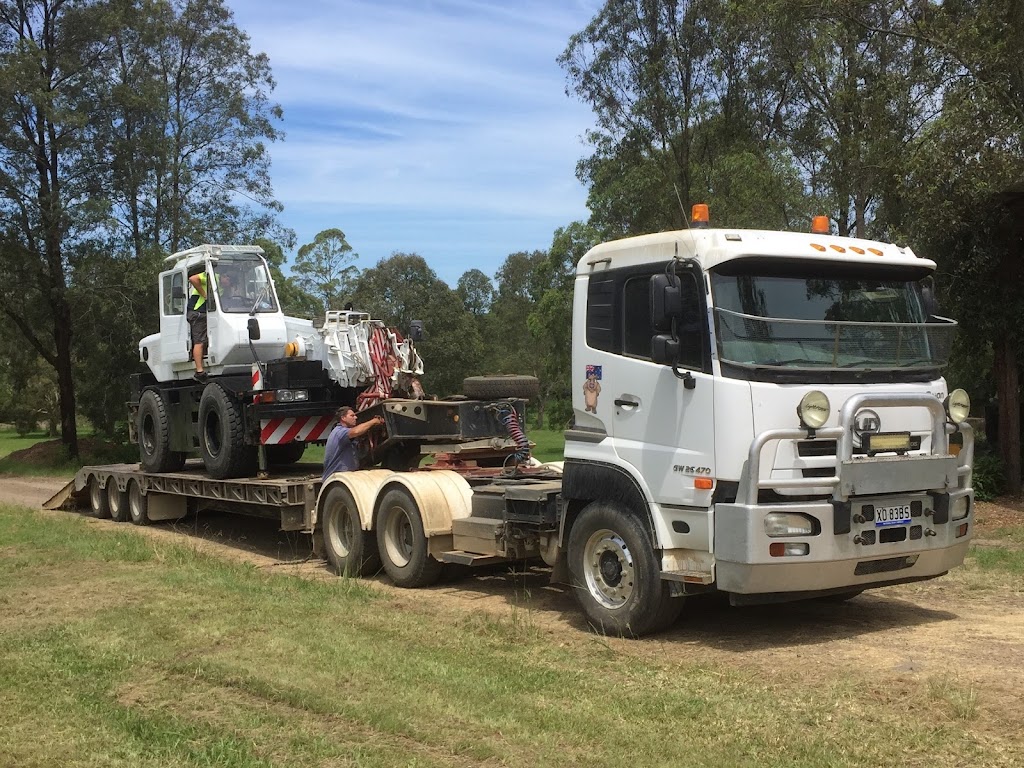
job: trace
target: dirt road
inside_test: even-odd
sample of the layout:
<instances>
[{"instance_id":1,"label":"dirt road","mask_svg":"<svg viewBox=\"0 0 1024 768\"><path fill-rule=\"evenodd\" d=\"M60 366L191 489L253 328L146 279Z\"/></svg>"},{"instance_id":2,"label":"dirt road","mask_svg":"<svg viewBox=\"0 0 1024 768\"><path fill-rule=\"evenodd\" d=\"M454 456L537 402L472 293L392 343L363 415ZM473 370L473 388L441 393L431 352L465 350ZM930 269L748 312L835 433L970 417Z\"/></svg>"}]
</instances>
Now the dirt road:
<instances>
[{"instance_id":1,"label":"dirt road","mask_svg":"<svg viewBox=\"0 0 1024 768\"><path fill-rule=\"evenodd\" d=\"M522 622L560 643L609 643L617 652L681 663L725 663L762 677L818 685L824 679L849 680L866 687L880 704L906 701L907 690L923 689L956 696L990 720L992 728L1024 728L1024 597L1019 576L994 577L975 568L960 569L938 580L871 591L844 604L819 601L734 609L718 598L691 599L681 620L669 631L641 642L599 638L589 631L567 587L549 585L545 569L516 570L503 567L466 576L421 591L396 590L381 578L376 583L410 611L486 612L498 620ZM142 534L162 541L177 541L220 556L308 578L334 578L322 562L312 558L309 536L279 532L275 522L205 511L181 524L160 524L137 529ZM0 478L0 500L36 508L64 484L59 478L4 478ZM1024 523L1024 512L979 503L977 528L981 537L998 526ZM110 528L116 523L89 519L90 524ZM46 512L57 516L76 513Z\"/></svg>"}]
</instances>

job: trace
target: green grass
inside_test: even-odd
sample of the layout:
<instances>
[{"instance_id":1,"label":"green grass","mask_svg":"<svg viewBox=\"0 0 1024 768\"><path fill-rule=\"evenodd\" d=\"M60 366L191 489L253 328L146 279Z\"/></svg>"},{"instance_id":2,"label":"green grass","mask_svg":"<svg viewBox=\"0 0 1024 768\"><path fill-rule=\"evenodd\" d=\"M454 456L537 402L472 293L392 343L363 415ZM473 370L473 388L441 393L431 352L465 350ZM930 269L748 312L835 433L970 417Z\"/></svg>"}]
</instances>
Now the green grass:
<instances>
[{"instance_id":1,"label":"green grass","mask_svg":"<svg viewBox=\"0 0 1024 768\"><path fill-rule=\"evenodd\" d=\"M534 429L527 432L528 438L537 445L531 453L538 460L544 462L564 460L564 432L560 430L544 430Z\"/></svg>"},{"instance_id":2,"label":"green grass","mask_svg":"<svg viewBox=\"0 0 1024 768\"><path fill-rule=\"evenodd\" d=\"M551 766L769 766L989 765L988 757L1020 748L1020 734L1015 730L978 732L977 693L973 686L933 678L888 691L884 716L878 716L877 684L823 670L813 685L736 666L664 659L656 641L626 645L574 631L571 636L551 636L522 612L506 618L393 597L361 582L339 579L307 580L209 558L191 548L142 538L131 527L95 526L73 514L54 515L0 505L0 764L24 766ZM913 710L919 716L889 716Z\"/></svg>"}]
</instances>

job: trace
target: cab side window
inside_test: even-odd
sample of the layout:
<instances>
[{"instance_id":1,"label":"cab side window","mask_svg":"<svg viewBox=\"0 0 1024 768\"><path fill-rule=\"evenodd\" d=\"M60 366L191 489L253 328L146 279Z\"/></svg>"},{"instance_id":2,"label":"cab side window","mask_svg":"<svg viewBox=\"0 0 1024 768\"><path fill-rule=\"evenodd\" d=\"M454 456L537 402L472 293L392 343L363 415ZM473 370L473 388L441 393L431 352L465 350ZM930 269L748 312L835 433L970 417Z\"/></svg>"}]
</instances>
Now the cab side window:
<instances>
[{"instance_id":1,"label":"cab side window","mask_svg":"<svg viewBox=\"0 0 1024 768\"><path fill-rule=\"evenodd\" d=\"M180 272L163 275L162 282L162 313L168 316L184 314L185 310L186 297L184 289L184 275Z\"/></svg>"}]
</instances>

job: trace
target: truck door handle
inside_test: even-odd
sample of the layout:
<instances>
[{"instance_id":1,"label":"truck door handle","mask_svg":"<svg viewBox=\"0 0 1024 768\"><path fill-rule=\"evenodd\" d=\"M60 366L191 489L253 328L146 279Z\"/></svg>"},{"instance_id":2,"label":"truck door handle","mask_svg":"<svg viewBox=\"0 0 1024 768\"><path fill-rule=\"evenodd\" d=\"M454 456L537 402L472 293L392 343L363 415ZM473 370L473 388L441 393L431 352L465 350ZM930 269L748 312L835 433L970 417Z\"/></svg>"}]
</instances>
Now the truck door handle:
<instances>
[{"instance_id":1,"label":"truck door handle","mask_svg":"<svg viewBox=\"0 0 1024 768\"><path fill-rule=\"evenodd\" d=\"M635 401L622 399L617 399L613 401L615 405L621 407L638 407L639 403Z\"/></svg>"}]
</instances>

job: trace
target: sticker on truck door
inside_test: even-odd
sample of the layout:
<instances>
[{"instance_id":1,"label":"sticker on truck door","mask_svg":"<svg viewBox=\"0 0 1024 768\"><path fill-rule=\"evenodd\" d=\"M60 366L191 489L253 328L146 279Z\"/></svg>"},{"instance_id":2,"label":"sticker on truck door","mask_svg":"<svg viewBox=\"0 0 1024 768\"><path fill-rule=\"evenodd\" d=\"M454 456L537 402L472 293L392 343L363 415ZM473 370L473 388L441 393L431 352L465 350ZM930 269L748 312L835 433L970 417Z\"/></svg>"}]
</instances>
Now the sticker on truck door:
<instances>
[{"instance_id":1,"label":"sticker on truck door","mask_svg":"<svg viewBox=\"0 0 1024 768\"><path fill-rule=\"evenodd\" d=\"M601 390L602 366L598 365L586 365L586 378L583 386L586 412L596 413L598 400Z\"/></svg>"}]
</instances>

